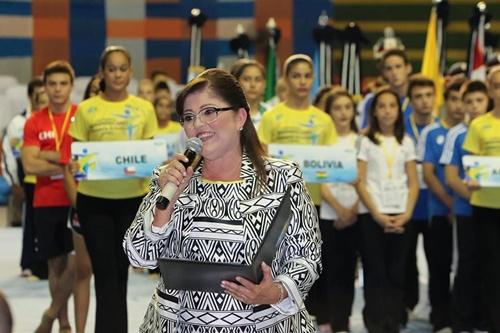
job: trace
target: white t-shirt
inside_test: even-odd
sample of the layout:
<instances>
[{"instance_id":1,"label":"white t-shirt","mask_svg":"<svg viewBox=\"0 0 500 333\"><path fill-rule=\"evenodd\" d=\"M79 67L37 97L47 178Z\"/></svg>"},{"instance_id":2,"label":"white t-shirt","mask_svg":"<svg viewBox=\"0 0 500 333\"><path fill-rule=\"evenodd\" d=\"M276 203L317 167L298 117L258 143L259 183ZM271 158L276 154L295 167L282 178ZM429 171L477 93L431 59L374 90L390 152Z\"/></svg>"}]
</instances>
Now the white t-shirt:
<instances>
[{"instance_id":1,"label":"white t-shirt","mask_svg":"<svg viewBox=\"0 0 500 333\"><path fill-rule=\"evenodd\" d=\"M408 192L408 184L405 163L416 159L415 147L412 140L405 134L401 145L398 143L395 137L389 137L379 136L380 144L375 144L367 137L362 138L358 155L358 159L366 162L366 187L373 203L381 213L388 214L398 214L404 212L406 208ZM360 207L360 213L367 211L365 207Z\"/></svg>"},{"instance_id":2,"label":"white t-shirt","mask_svg":"<svg viewBox=\"0 0 500 333\"><path fill-rule=\"evenodd\" d=\"M327 183L327 185L330 190L332 194L336 199L343 207L350 208L358 201L358 197L357 193L355 189L352 185L343 183ZM360 136L354 133L351 133L345 136L339 136L336 142L333 146L341 148L357 148L357 142L359 137ZM322 200L320 208L320 218L328 220L336 220L338 216L335 210L324 200Z\"/></svg>"}]
</instances>

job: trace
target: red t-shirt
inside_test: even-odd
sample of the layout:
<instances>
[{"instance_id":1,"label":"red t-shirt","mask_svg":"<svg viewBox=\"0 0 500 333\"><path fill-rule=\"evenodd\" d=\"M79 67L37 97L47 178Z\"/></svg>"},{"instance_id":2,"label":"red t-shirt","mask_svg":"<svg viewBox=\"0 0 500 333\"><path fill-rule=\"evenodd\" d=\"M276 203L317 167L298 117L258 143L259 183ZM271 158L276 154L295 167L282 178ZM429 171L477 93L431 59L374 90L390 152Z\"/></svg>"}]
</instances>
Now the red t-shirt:
<instances>
[{"instance_id":1,"label":"red t-shirt","mask_svg":"<svg viewBox=\"0 0 500 333\"><path fill-rule=\"evenodd\" d=\"M26 122L24 129L24 146L37 146L42 151L56 150L56 141L52 123L49 116L48 108L46 107L37 112L33 113ZM39 207L71 206L71 204L66 194L64 187L63 174L49 177L45 176L37 176L37 181L35 185L33 207ZM70 161L71 155L71 147L72 139L68 132L72 120L77 109L77 105L71 105L71 107L64 133L61 133L66 117L66 112L62 114L52 114L54 123L58 133L62 139L60 147L61 158L59 163L66 164Z\"/></svg>"}]
</instances>

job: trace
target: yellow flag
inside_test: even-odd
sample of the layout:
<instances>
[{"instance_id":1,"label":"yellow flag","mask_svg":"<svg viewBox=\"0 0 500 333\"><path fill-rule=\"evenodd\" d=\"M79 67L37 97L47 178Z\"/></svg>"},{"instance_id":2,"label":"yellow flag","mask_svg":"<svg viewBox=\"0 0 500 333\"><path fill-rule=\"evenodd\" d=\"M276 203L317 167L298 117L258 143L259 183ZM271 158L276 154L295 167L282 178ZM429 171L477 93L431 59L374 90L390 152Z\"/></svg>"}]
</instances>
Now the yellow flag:
<instances>
[{"instance_id":1,"label":"yellow flag","mask_svg":"<svg viewBox=\"0 0 500 333\"><path fill-rule=\"evenodd\" d=\"M441 74L439 69L440 59L440 48L437 43L437 14L436 7L432 7L431 13L427 30L425 49L422 62L421 73L434 81L436 89L435 110L437 116L439 109L443 103L443 91L444 79Z\"/></svg>"}]
</instances>

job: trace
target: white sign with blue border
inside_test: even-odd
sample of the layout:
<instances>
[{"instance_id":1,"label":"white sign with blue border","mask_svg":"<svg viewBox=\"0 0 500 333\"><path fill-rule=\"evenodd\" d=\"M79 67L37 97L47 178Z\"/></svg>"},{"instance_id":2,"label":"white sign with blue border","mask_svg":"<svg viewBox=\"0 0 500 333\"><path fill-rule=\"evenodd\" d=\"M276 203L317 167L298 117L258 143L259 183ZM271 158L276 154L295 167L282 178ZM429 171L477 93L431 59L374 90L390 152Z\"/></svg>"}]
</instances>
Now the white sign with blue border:
<instances>
[{"instance_id":1,"label":"white sign with blue border","mask_svg":"<svg viewBox=\"0 0 500 333\"><path fill-rule=\"evenodd\" d=\"M150 177L155 167L161 164L166 160L167 152L165 141L156 139L152 140L115 141L101 142L73 142L71 148L73 160L79 162L80 169L74 177L78 179L91 180L104 180L134 178L146 178Z\"/></svg>"},{"instance_id":2,"label":"white sign with blue border","mask_svg":"<svg viewBox=\"0 0 500 333\"><path fill-rule=\"evenodd\" d=\"M289 144L268 144L268 152L271 157L290 160L299 164L304 176L304 180L309 183L349 183L354 182L357 178L357 162L355 149L343 148L332 146L291 145Z\"/></svg>"},{"instance_id":3,"label":"white sign with blue border","mask_svg":"<svg viewBox=\"0 0 500 333\"><path fill-rule=\"evenodd\" d=\"M500 156L483 156L467 155L462 158L463 165L466 175L469 179L474 179L483 187L500 187Z\"/></svg>"}]
</instances>

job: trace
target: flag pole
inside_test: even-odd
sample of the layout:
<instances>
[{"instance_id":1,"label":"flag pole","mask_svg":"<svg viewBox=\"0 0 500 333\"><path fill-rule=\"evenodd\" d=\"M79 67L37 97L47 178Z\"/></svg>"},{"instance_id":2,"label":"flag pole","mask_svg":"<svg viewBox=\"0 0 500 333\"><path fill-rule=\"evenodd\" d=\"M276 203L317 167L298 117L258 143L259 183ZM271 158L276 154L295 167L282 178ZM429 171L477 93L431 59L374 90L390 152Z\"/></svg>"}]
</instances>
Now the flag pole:
<instances>
[{"instance_id":1,"label":"flag pole","mask_svg":"<svg viewBox=\"0 0 500 333\"><path fill-rule=\"evenodd\" d=\"M202 32L202 28L207 19L206 15L203 14L199 8L193 8L190 12L190 16L188 20L189 24L191 28L190 49L190 63L188 68L188 72L187 79L188 82L202 72L205 68L201 66L201 50Z\"/></svg>"},{"instance_id":2,"label":"flag pole","mask_svg":"<svg viewBox=\"0 0 500 333\"><path fill-rule=\"evenodd\" d=\"M277 26L275 19L272 17L267 20L266 26L266 30L268 34L268 55L266 63L266 86L264 94L264 101L268 101L272 99L275 95L275 89L278 73L277 58L276 51L280 36L281 36L279 28Z\"/></svg>"}]
</instances>

